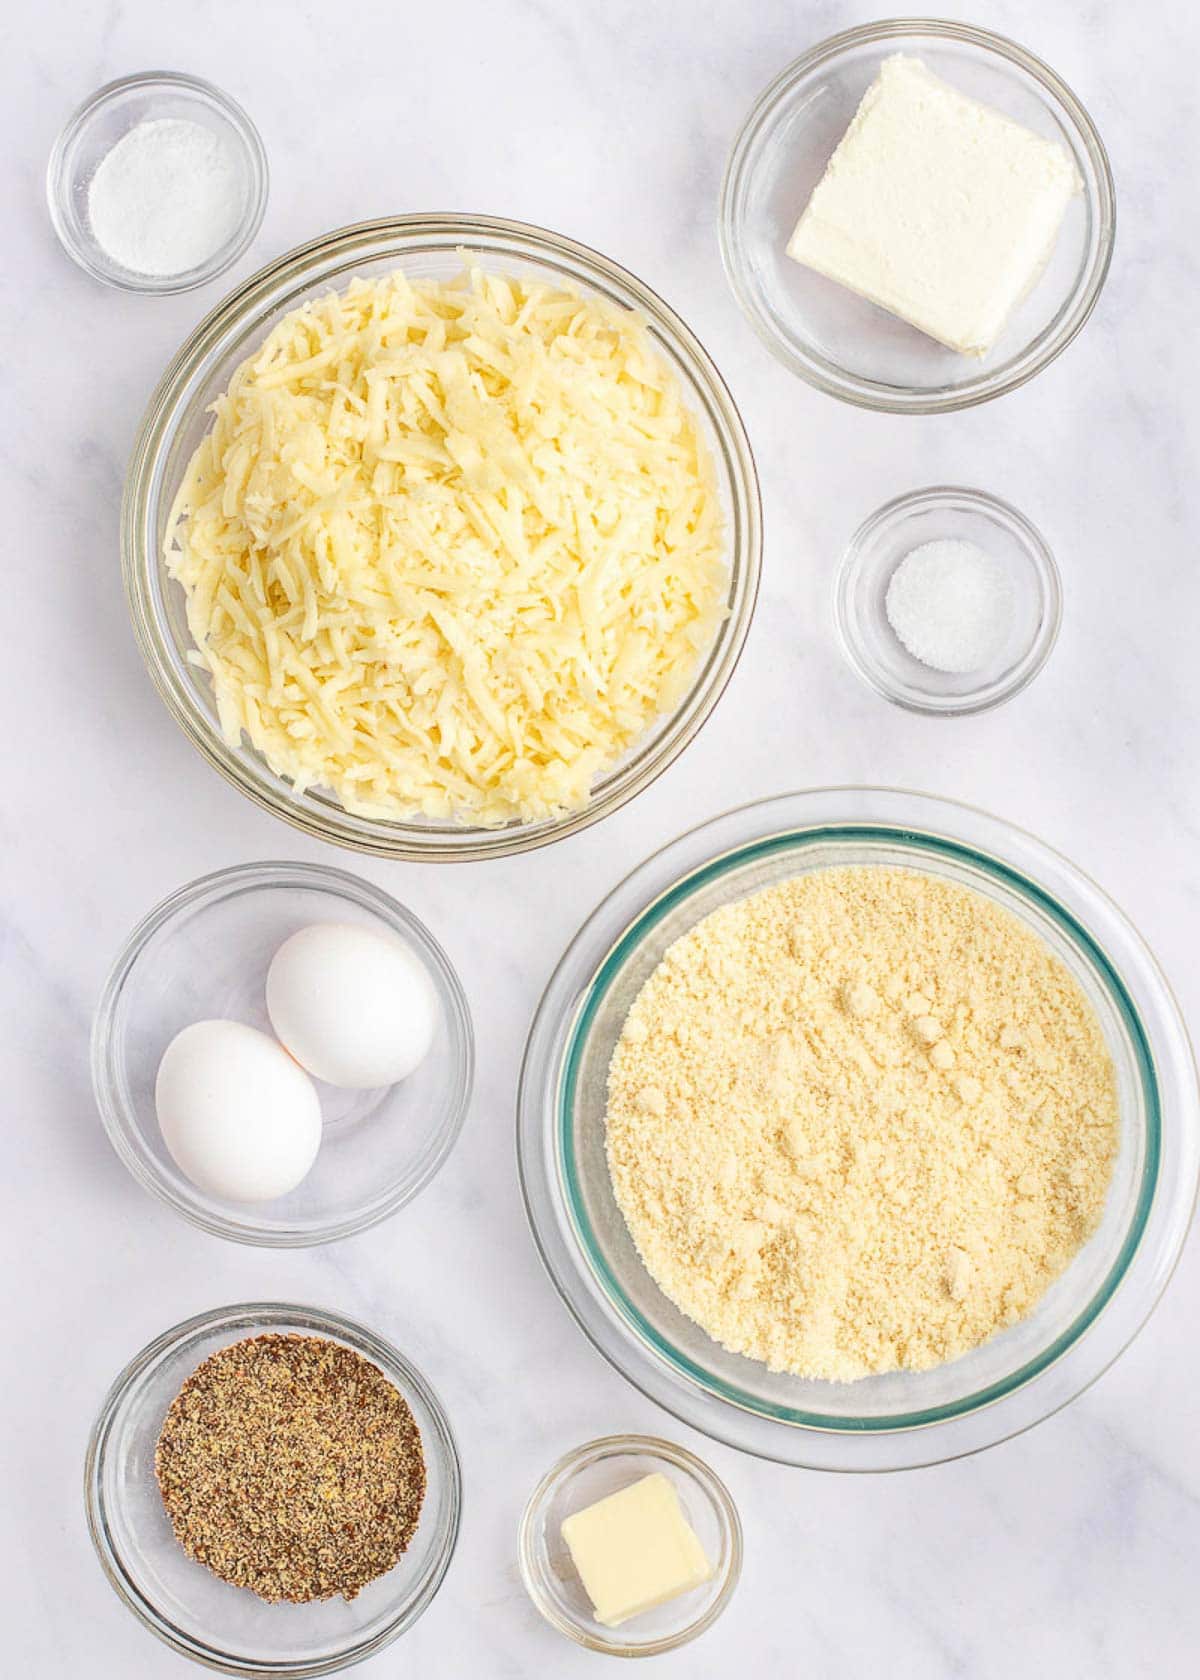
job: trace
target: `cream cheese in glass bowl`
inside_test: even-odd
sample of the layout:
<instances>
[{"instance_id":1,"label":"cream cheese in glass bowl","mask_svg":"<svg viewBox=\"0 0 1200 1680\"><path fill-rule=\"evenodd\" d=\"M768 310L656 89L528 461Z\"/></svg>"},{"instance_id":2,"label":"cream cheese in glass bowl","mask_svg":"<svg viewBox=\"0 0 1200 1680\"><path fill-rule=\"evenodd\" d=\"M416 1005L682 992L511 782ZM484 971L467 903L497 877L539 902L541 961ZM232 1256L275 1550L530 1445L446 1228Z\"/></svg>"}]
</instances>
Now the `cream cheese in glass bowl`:
<instances>
[{"instance_id":1,"label":"cream cheese in glass bowl","mask_svg":"<svg viewBox=\"0 0 1200 1680\"><path fill-rule=\"evenodd\" d=\"M1097 128L1079 99L1052 69L1023 47L991 32L958 22L903 18L864 24L823 41L783 70L756 102L733 143L720 195L719 226L722 257L731 288L755 332L773 354L808 384L856 405L885 412L921 414L955 411L1006 393L1038 374L1064 350L1087 322L1108 274L1115 232L1115 195L1111 171ZM787 252L802 214L882 65L898 57L918 61L942 83L1064 150L1080 181L1034 283L1013 309L994 346L982 357L961 354L836 281L794 260ZM928 301L936 319L957 278L950 273Z\"/></svg>"}]
</instances>

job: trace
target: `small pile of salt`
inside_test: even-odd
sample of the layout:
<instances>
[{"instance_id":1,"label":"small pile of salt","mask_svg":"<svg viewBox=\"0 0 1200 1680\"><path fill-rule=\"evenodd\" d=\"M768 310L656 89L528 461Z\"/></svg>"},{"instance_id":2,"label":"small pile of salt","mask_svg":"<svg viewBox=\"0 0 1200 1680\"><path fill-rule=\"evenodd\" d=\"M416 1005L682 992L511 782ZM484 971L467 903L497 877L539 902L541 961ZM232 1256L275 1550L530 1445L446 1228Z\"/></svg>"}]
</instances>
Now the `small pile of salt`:
<instances>
[{"instance_id":1,"label":"small pile of salt","mask_svg":"<svg viewBox=\"0 0 1200 1680\"><path fill-rule=\"evenodd\" d=\"M199 123L177 118L146 120L129 129L101 160L88 186L88 215L94 237L114 262L133 273L162 278L185 274L204 264L234 237L245 211L245 190L237 155L228 140Z\"/></svg>"},{"instance_id":2,"label":"small pile of salt","mask_svg":"<svg viewBox=\"0 0 1200 1680\"><path fill-rule=\"evenodd\" d=\"M889 580L885 604L888 621L902 645L921 663L945 673L964 673L982 669L1001 652L1010 631L1013 607L1011 583L1002 564L971 542L941 538L921 545L906 554Z\"/></svg>"}]
</instances>

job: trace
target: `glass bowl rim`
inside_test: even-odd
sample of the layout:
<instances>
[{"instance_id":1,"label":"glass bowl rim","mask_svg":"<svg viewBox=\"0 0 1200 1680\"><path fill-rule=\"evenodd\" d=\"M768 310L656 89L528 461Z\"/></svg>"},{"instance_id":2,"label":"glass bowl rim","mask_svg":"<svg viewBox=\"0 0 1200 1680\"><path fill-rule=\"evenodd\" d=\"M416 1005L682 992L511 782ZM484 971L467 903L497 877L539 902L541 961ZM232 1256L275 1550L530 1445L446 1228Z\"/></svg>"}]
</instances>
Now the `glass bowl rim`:
<instances>
[{"instance_id":1,"label":"glass bowl rim","mask_svg":"<svg viewBox=\"0 0 1200 1680\"><path fill-rule=\"evenodd\" d=\"M758 475L746 428L728 385L700 339L670 305L632 272L580 242L533 224L469 213L447 212L393 216L352 224L315 238L281 255L242 282L197 325L174 355L147 404L127 466L121 510L121 570L137 644L160 697L189 742L213 768L254 803L309 835L367 854L421 863L485 860L531 850L579 832L621 808L658 778L690 744L716 708L740 658L753 617L761 572L762 518ZM658 720L658 736L646 760L614 767L583 809L537 823L438 830L448 838L431 844L417 824L354 818L333 801L316 809L298 800L281 777L254 775L225 743L179 673L180 659L160 618L153 581L161 570L155 542L145 541L159 469L198 376L224 340L268 318L279 305L279 294L337 279L361 252L364 262L389 253L372 249L385 240L397 262L421 250L463 247L559 268L575 284L603 292L610 286L646 316L688 374L688 400L697 404L713 433L719 474L727 478L731 500L727 530L729 609L689 689L672 711Z\"/></svg>"},{"instance_id":2,"label":"glass bowl rim","mask_svg":"<svg viewBox=\"0 0 1200 1680\"><path fill-rule=\"evenodd\" d=\"M428 1187L448 1158L463 1128L473 1089L475 1065L474 1028L468 1000L458 975L439 942L416 914L373 883L328 864L272 859L231 865L205 874L176 888L143 915L123 941L107 973L93 1019L90 1054L93 1093L106 1134L119 1159L139 1185L192 1224L214 1236L252 1246L274 1248L316 1247L354 1235L391 1217ZM311 1232L284 1227L275 1231L213 1214L178 1192L152 1167L145 1152L130 1141L141 1133L118 1094L111 1066L116 1011L127 981L150 939L187 908L217 894L290 887L306 888L351 901L418 946L422 962L435 970L447 1001L450 1037L463 1054L452 1097L440 1126L438 1145L418 1183L359 1214L345 1217Z\"/></svg>"},{"instance_id":3,"label":"glass bowl rim","mask_svg":"<svg viewBox=\"0 0 1200 1680\"><path fill-rule=\"evenodd\" d=\"M94 279L115 290L144 295L174 295L194 290L220 277L244 254L261 228L270 191L269 163L261 135L242 105L234 97L206 79L183 72L152 70L126 75L103 84L78 105L60 129L47 162L45 184L48 213L60 245L75 264ZM127 93L143 88L176 89L217 107L236 135L247 167L250 184L250 201L238 233L205 263L175 276L140 275L98 263L73 235L61 204L66 189L62 173L67 151L95 114Z\"/></svg>"},{"instance_id":4,"label":"glass bowl rim","mask_svg":"<svg viewBox=\"0 0 1200 1680\"><path fill-rule=\"evenodd\" d=\"M159 1333L127 1362L110 1385L89 1435L84 1462L84 1504L88 1530L97 1559L110 1586L143 1627L176 1652L210 1669L237 1676L272 1676L279 1680L305 1680L353 1666L393 1642L419 1619L440 1590L456 1549L462 1520L462 1468L457 1443L441 1400L419 1369L386 1339L360 1323L330 1309L273 1301L250 1301L200 1312ZM421 1591L390 1618L386 1626L364 1643L315 1661L248 1664L181 1631L135 1586L111 1537L102 1477L111 1436L123 1405L141 1376L165 1354L206 1333L226 1329L249 1335L265 1334L270 1325L283 1325L286 1333L326 1335L349 1346L380 1369L404 1393L408 1384L434 1421L437 1460L447 1485L447 1517L439 1554Z\"/></svg>"},{"instance_id":5,"label":"glass bowl rim","mask_svg":"<svg viewBox=\"0 0 1200 1680\"><path fill-rule=\"evenodd\" d=\"M549 1624L587 1649L625 1658L638 1658L660 1654L688 1643L705 1631L721 1616L731 1599L741 1576L744 1544L740 1516L730 1491L718 1473L688 1448L660 1437L637 1432L619 1432L592 1439L566 1452L540 1478L527 1499L518 1527L518 1563L522 1581L533 1605ZM534 1533L535 1523L549 1495L570 1476L594 1460L623 1452L640 1453L663 1461L688 1474L699 1485L716 1512L727 1537L728 1555L715 1597L704 1612L675 1633L632 1646L608 1640L561 1615L543 1589Z\"/></svg>"},{"instance_id":6,"label":"glass bowl rim","mask_svg":"<svg viewBox=\"0 0 1200 1680\"><path fill-rule=\"evenodd\" d=\"M843 552L833 583L833 614L841 652L856 675L879 695L903 709L928 716L954 717L975 715L1003 704L1025 690L1043 670L1058 640L1063 615L1063 589L1061 573L1050 545L1038 527L1019 508L994 494L967 486L942 484L904 492L878 507L857 528ZM896 689L867 655L854 626L849 597L868 542L890 523L910 511L921 511L954 504L971 506L1015 529L1037 574L1042 610L1037 630L1027 650L1003 681L949 698L946 705L920 699L912 691Z\"/></svg>"},{"instance_id":7,"label":"glass bowl rim","mask_svg":"<svg viewBox=\"0 0 1200 1680\"><path fill-rule=\"evenodd\" d=\"M718 224L722 262L730 288L754 333L776 359L816 390L874 412L917 415L956 412L1007 394L1037 376L1074 341L1092 314L1107 279L1115 244L1116 192L1110 161L1095 122L1081 100L1045 61L1005 35L956 20L904 16L867 22L829 36L784 67L757 97L731 145L720 189ZM1076 281L1056 318L1004 365L956 387L906 388L852 373L806 346L802 352L785 343L757 307L742 273L740 192L759 130L794 86L817 68L858 47L922 33L937 40L972 46L998 57L1033 79L1067 114L1096 179L1096 252L1086 257Z\"/></svg>"},{"instance_id":8,"label":"glass bowl rim","mask_svg":"<svg viewBox=\"0 0 1200 1680\"><path fill-rule=\"evenodd\" d=\"M726 810L667 842L616 883L582 923L547 983L532 1023L522 1066L517 1109L517 1152L522 1194L535 1247L557 1292L586 1338L634 1387L684 1423L739 1450L786 1464L844 1472L890 1471L943 1462L986 1449L1039 1423L1082 1393L1125 1351L1157 1306L1178 1262L1195 1207L1200 1166L1200 1107L1195 1059L1180 1008L1158 963L1129 918L1084 870L1027 831L969 804L897 788L845 785L777 795ZM1114 1289L1105 1313L1042 1371L988 1404L914 1428L892 1424L868 1431L782 1422L724 1399L675 1370L629 1329L595 1276L572 1221L558 1158L564 1055L590 987L625 931L666 892L727 853L795 829L832 826L921 832L986 854L1055 902L1065 882L1072 903L1084 898L1087 909L1066 911L1119 974L1149 1047L1165 1121L1159 1130L1162 1157L1144 1228L1126 1263L1126 1290ZM854 807L861 802L870 812L799 822L795 809Z\"/></svg>"}]
</instances>

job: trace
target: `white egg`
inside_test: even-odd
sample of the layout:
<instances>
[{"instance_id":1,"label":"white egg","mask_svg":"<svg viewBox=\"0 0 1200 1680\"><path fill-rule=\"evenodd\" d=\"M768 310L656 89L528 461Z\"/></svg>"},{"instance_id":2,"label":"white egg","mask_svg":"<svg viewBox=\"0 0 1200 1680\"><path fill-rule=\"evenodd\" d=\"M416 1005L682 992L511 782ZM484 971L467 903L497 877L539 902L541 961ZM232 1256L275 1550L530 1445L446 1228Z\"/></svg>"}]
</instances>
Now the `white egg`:
<instances>
[{"instance_id":1,"label":"white egg","mask_svg":"<svg viewBox=\"0 0 1200 1680\"><path fill-rule=\"evenodd\" d=\"M331 923L310 925L290 937L275 954L267 975L266 1002L273 1028L283 1045L310 1074L334 1086L363 1089L391 1084L410 1075L427 1055L436 1029L439 1003L423 965L399 938L361 926Z\"/></svg>"},{"instance_id":2,"label":"white egg","mask_svg":"<svg viewBox=\"0 0 1200 1680\"><path fill-rule=\"evenodd\" d=\"M154 1093L159 1124L167 1148L182 1172L199 1188L213 1195L236 1202L267 1201L284 1195L301 1182L310 1169L320 1146L322 1125L319 1098L310 1079L281 1046L265 1034L233 1020L205 1020L186 1027L171 1041L160 1063Z\"/></svg>"}]
</instances>

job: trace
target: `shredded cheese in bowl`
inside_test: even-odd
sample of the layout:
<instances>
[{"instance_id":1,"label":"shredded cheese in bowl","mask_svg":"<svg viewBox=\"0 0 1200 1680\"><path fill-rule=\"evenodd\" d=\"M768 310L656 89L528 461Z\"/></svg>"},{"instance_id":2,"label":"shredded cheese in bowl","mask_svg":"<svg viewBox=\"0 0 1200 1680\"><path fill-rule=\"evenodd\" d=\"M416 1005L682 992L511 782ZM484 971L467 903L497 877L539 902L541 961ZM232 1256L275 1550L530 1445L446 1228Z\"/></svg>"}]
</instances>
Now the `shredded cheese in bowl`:
<instances>
[{"instance_id":1,"label":"shredded cheese in bowl","mask_svg":"<svg viewBox=\"0 0 1200 1680\"><path fill-rule=\"evenodd\" d=\"M193 659L210 673L223 736L235 746L244 736L297 792L326 787L355 815L401 820L421 816L481 827L540 820L584 807L593 782L684 697L725 613L728 587L719 496L698 423L637 315L601 300L472 268L454 282L411 280L399 272L314 299L281 320L214 405L214 423L188 465L167 527L166 568L185 588Z\"/></svg>"}]
</instances>

